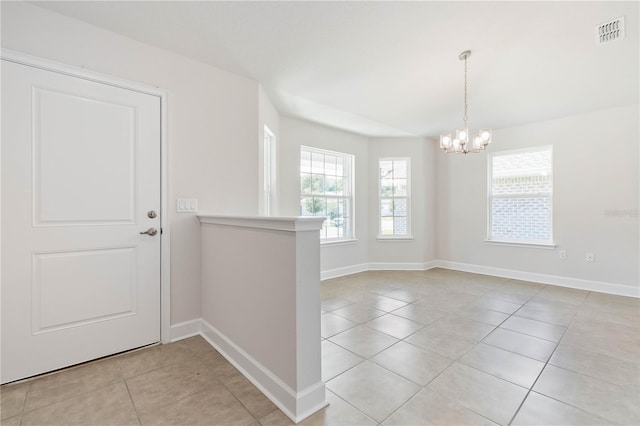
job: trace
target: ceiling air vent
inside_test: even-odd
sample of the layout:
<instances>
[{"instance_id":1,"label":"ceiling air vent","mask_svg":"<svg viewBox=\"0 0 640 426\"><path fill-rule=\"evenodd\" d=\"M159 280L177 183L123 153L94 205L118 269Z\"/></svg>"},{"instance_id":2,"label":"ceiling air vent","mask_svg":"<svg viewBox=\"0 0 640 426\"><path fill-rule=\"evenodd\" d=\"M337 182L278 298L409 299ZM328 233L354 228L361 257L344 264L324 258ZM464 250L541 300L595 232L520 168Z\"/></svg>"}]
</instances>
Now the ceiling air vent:
<instances>
[{"instance_id":1,"label":"ceiling air vent","mask_svg":"<svg viewBox=\"0 0 640 426\"><path fill-rule=\"evenodd\" d=\"M625 37L624 16L616 19L599 25L595 27L596 33L596 45L605 44Z\"/></svg>"}]
</instances>

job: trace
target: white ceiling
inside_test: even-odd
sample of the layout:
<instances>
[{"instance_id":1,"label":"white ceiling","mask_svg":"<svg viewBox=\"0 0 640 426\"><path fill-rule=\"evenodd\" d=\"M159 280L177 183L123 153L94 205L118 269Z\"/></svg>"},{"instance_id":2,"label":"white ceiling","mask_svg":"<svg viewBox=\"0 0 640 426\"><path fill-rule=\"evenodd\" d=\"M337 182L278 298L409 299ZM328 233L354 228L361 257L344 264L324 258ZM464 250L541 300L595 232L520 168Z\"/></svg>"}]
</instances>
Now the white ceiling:
<instances>
[{"instance_id":1,"label":"white ceiling","mask_svg":"<svg viewBox=\"0 0 640 426\"><path fill-rule=\"evenodd\" d=\"M46 2L34 4L259 81L281 113L371 136L435 135L461 126L463 107L463 63L457 59L460 52L469 48L473 53L469 60L469 126L499 128L639 102L639 2L615 2L208 2L168 1ZM623 16L626 20L626 38L601 46L595 45L595 25Z\"/></svg>"}]
</instances>

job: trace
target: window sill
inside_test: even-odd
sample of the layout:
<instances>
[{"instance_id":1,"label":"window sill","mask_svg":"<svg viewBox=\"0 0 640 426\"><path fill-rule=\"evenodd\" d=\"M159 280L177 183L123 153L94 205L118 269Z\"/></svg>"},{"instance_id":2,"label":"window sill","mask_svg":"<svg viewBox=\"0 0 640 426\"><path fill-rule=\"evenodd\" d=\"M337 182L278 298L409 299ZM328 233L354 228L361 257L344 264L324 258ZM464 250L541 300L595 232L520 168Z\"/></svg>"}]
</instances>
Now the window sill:
<instances>
[{"instance_id":1,"label":"window sill","mask_svg":"<svg viewBox=\"0 0 640 426\"><path fill-rule=\"evenodd\" d=\"M552 250L556 248L556 245L553 243L542 243L520 242L511 241L491 240L485 240L485 243L496 245L516 247L520 247L542 249L547 249Z\"/></svg>"},{"instance_id":2,"label":"window sill","mask_svg":"<svg viewBox=\"0 0 640 426\"><path fill-rule=\"evenodd\" d=\"M320 245L322 246L320 247L331 246L350 245L354 245L359 241L356 239L344 239L346 240L325 241L321 241Z\"/></svg>"},{"instance_id":3,"label":"window sill","mask_svg":"<svg viewBox=\"0 0 640 426\"><path fill-rule=\"evenodd\" d=\"M377 236L376 240L379 241L412 241L413 237L409 235L410 236Z\"/></svg>"}]
</instances>

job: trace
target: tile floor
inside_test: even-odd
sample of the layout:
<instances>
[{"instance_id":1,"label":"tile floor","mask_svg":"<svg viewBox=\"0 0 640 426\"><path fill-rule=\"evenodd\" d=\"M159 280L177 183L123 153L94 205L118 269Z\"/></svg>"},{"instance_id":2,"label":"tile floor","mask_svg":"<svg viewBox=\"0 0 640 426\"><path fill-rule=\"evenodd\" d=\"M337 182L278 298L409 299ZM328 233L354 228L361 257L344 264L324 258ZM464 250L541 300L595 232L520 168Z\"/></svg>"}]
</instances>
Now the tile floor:
<instances>
[{"instance_id":1,"label":"tile floor","mask_svg":"<svg viewBox=\"0 0 640 426\"><path fill-rule=\"evenodd\" d=\"M300 423L306 425L494 425L535 425L640 424L640 300L440 269L422 272L369 272L326 281L322 285L322 348L323 374L330 406ZM80 424L103 425L290 425L289 419L199 336L171 344L152 347L75 367L55 374L1 387L1 425L57 425Z\"/></svg>"}]
</instances>

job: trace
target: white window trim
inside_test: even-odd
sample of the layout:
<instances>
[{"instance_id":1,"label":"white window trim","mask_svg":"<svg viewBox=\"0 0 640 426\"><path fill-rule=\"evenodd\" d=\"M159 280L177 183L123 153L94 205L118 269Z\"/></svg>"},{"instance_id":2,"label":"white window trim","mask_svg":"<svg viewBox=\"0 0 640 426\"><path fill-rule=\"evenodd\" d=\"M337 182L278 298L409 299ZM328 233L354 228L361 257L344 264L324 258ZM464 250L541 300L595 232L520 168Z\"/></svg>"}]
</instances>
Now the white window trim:
<instances>
[{"instance_id":1,"label":"white window trim","mask_svg":"<svg viewBox=\"0 0 640 426\"><path fill-rule=\"evenodd\" d=\"M299 155L303 149L312 153L314 152L322 154L343 157L346 161L348 158L349 168L349 196L327 196L330 198L343 198L349 200L347 204L350 224L350 233L343 237L333 238L320 238L321 246L345 244L351 244L357 242L356 234L355 211L355 155L348 153L328 150L304 145L300 145ZM298 183L298 204L302 198L302 193L300 183ZM298 157L298 179L300 179L300 165L301 161Z\"/></svg>"},{"instance_id":2,"label":"white window trim","mask_svg":"<svg viewBox=\"0 0 640 426\"><path fill-rule=\"evenodd\" d=\"M411 169L411 157L379 157L377 163L377 189L378 193L377 216L378 225L377 228L377 240L382 241L391 241L412 240L411 211L411 186L412 182ZM397 235L386 235L381 233L382 229L382 217L380 213L381 199L382 199L381 192L380 163L382 161L395 161L399 160L406 161L407 169L407 196L399 197L392 196L383 198L405 198L407 201L407 234Z\"/></svg>"},{"instance_id":3,"label":"white window trim","mask_svg":"<svg viewBox=\"0 0 640 426\"><path fill-rule=\"evenodd\" d=\"M261 186L260 214L264 216L272 216L277 214L277 152L276 137L266 124L263 128L261 148L262 158L261 166L262 174L260 178Z\"/></svg>"},{"instance_id":4,"label":"white window trim","mask_svg":"<svg viewBox=\"0 0 640 426\"><path fill-rule=\"evenodd\" d=\"M321 240L321 247L328 246L350 245L354 245L358 243L358 239L328 239L330 240L324 239L326 240Z\"/></svg>"},{"instance_id":5,"label":"white window trim","mask_svg":"<svg viewBox=\"0 0 640 426\"><path fill-rule=\"evenodd\" d=\"M551 153L551 175L553 180L555 180L555 163L553 160L553 145L541 145L517 149L492 152L487 155L487 236L484 243L507 246L551 249L555 249L553 216L554 202L553 196L554 192L552 183L552 191L550 195L533 193L528 194L501 195L497 198L520 198L524 195L532 198L539 197L551 198L550 227L550 239L546 241L505 240L497 239L492 238L491 232L492 228L492 211L491 207L494 196L492 194L493 172L493 158L496 156L538 151L549 149Z\"/></svg>"},{"instance_id":6,"label":"white window trim","mask_svg":"<svg viewBox=\"0 0 640 426\"><path fill-rule=\"evenodd\" d=\"M553 243L547 243L525 242L516 241L500 240L485 240L485 243L495 245L501 246L522 247L528 248L547 249L555 249L557 246Z\"/></svg>"}]
</instances>

